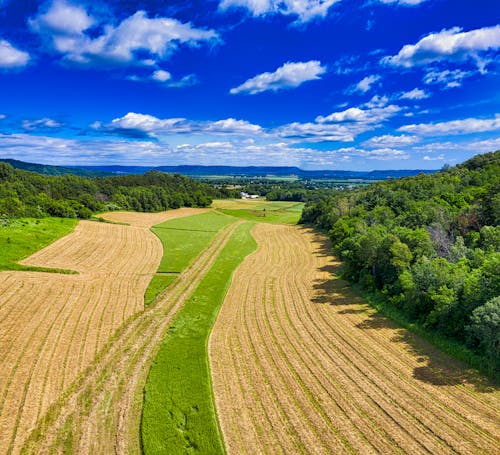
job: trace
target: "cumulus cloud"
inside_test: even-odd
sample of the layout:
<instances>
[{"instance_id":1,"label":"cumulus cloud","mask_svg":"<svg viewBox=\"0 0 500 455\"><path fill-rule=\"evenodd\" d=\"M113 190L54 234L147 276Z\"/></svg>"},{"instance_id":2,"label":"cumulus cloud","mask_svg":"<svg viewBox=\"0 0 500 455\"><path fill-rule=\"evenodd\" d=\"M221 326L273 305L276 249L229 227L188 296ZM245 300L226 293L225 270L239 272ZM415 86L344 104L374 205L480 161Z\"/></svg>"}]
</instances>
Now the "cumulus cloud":
<instances>
[{"instance_id":1,"label":"cumulus cloud","mask_svg":"<svg viewBox=\"0 0 500 455\"><path fill-rule=\"evenodd\" d=\"M415 124L406 125L399 128L398 131L406 132L428 136L453 135L457 135L474 133L489 132L500 130L500 115L496 115L494 118L486 119L471 118L456 120L435 123Z\"/></svg>"},{"instance_id":2,"label":"cumulus cloud","mask_svg":"<svg viewBox=\"0 0 500 455\"><path fill-rule=\"evenodd\" d=\"M389 148L409 146L416 143L420 140L417 136L401 135L398 136L394 135L382 135L373 137L368 140L363 142L363 146L371 148Z\"/></svg>"},{"instance_id":3,"label":"cumulus cloud","mask_svg":"<svg viewBox=\"0 0 500 455\"><path fill-rule=\"evenodd\" d=\"M465 32L460 28L456 27L436 33L431 33L420 40L415 44L410 44L403 46L401 50L395 56L387 56L382 59L382 63L398 67L403 67L408 68L430 64L435 62L444 61L464 62L473 58L480 70L483 70L488 61L487 55L488 51L493 51L500 48L500 25L490 27L486 27Z\"/></svg>"},{"instance_id":4,"label":"cumulus cloud","mask_svg":"<svg viewBox=\"0 0 500 455\"><path fill-rule=\"evenodd\" d=\"M399 99L416 100L420 100L425 99L430 97L431 95L423 90L418 88L413 89L413 90L400 94Z\"/></svg>"},{"instance_id":5,"label":"cumulus cloud","mask_svg":"<svg viewBox=\"0 0 500 455\"><path fill-rule=\"evenodd\" d=\"M370 125L378 124L388 119L393 116L402 109L396 105L389 105L384 107L376 107L364 109L357 107L352 107L340 112L335 112L327 116L318 116L315 120L319 123L356 123Z\"/></svg>"},{"instance_id":6,"label":"cumulus cloud","mask_svg":"<svg viewBox=\"0 0 500 455\"><path fill-rule=\"evenodd\" d=\"M165 82L171 79L171 75L168 71L162 70L157 70L152 74L151 78L156 81L161 82Z\"/></svg>"},{"instance_id":7,"label":"cumulus cloud","mask_svg":"<svg viewBox=\"0 0 500 455\"><path fill-rule=\"evenodd\" d=\"M395 4L405 6L416 6L428 0L377 0L381 3L386 4Z\"/></svg>"},{"instance_id":8,"label":"cumulus cloud","mask_svg":"<svg viewBox=\"0 0 500 455\"><path fill-rule=\"evenodd\" d=\"M461 87L462 83L464 79L473 75L475 73L472 71L463 71L458 69L452 70L446 70L440 71L435 69L431 69L423 78L424 83L428 85L433 84L442 85L446 89Z\"/></svg>"},{"instance_id":9,"label":"cumulus cloud","mask_svg":"<svg viewBox=\"0 0 500 455\"><path fill-rule=\"evenodd\" d=\"M94 128L117 134L122 134L126 136L137 137L147 137L154 138L160 135L177 134L183 134L187 133L196 134L235 135L250 135L262 133L263 129L258 125L253 124L247 121L230 118L212 122L208 121L200 122L192 121L182 118L176 118L160 119L152 115L129 112L125 116L113 119L109 124L103 126L98 121Z\"/></svg>"},{"instance_id":10,"label":"cumulus cloud","mask_svg":"<svg viewBox=\"0 0 500 455\"><path fill-rule=\"evenodd\" d=\"M357 135L377 128L385 121L401 110L400 106L390 105L383 107L376 107L363 109L358 107L352 107L343 111L335 112L327 116L317 116L314 122L303 123L295 122L277 128L274 132L282 137L295 140L298 142L352 142Z\"/></svg>"},{"instance_id":11,"label":"cumulus cloud","mask_svg":"<svg viewBox=\"0 0 500 455\"><path fill-rule=\"evenodd\" d=\"M23 51L16 48L10 43L7 41L2 39L0 42L0 68L7 69L12 69L21 68L25 67L28 63L30 59L30 55L26 52Z\"/></svg>"},{"instance_id":12,"label":"cumulus cloud","mask_svg":"<svg viewBox=\"0 0 500 455\"><path fill-rule=\"evenodd\" d=\"M104 24L101 32L97 31L98 21L89 15L83 7L74 5L64 0L54 0L48 8L29 20L30 28L41 36L54 52L61 54L65 62L86 66L128 66L133 65L150 66L159 61L165 61L181 44L196 46L204 42L216 42L219 38L215 31L195 28L190 23L182 23L175 19L158 17L150 19L144 11L138 11L118 24Z\"/></svg>"},{"instance_id":13,"label":"cumulus cloud","mask_svg":"<svg viewBox=\"0 0 500 455\"><path fill-rule=\"evenodd\" d=\"M266 91L275 91L294 88L299 86L305 82L320 79L320 76L326 72L326 68L318 61L315 60L306 62L288 62L283 65L273 72L266 72L249 79L239 86L231 89L230 94L248 94L252 95Z\"/></svg>"},{"instance_id":14,"label":"cumulus cloud","mask_svg":"<svg viewBox=\"0 0 500 455\"><path fill-rule=\"evenodd\" d=\"M382 78L378 75L371 75L364 78L348 90L349 93L353 93L357 92L364 93L368 92L376 82L377 82Z\"/></svg>"},{"instance_id":15,"label":"cumulus cloud","mask_svg":"<svg viewBox=\"0 0 500 455\"><path fill-rule=\"evenodd\" d=\"M31 120L24 120L22 123L22 128L29 131L39 129L55 129L60 128L64 125L50 118L41 118L43 119Z\"/></svg>"},{"instance_id":16,"label":"cumulus cloud","mask_svg":"<svg viewBox=\"0 0 500 455\"><path fill-rule=\"evenodd\" d=\"M314 19L323 18L328 14L329 8L341 0L222 0L219 5L219 9L224 10L234 7L243 8L247 10L254 16L262 16L268 14L277 14L297 16L297 22L302 23L306 23Z\"/></svg>"},{"instance_id":17,"label":"cumulus cloud","mask_svg":"<svg viewBox=\"0 0 500 455\"><path fill-rule=\"evenodd\" d=\"M423 160L428 161L441 161L445 160L445 158L444 154L441 154L435 157L432 157L427 155L423 157Z\"/></svg>"}]
</instances>

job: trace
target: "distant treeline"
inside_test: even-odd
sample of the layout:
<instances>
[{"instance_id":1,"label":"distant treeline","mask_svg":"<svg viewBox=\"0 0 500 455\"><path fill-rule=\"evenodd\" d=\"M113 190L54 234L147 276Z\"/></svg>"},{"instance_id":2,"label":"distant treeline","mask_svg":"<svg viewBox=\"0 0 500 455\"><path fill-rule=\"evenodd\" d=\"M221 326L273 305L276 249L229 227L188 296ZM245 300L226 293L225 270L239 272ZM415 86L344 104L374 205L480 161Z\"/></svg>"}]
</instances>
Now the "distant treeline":
<instances>
[{"instance_id":1,"label":"distant treeline","mask_svg":"<svg viewBox=\"0 0 500 455\"><path fill-rule=\"evenodd\" d=\"M241 197L241 192L262 196L271 201L282 201L309 202L318 201L330 194L332 189L345 188L360 185L367 185L368 181L344 181L322 180L309 181L303 180L280 180L264 178L213 178L200 180L217 188L224 189L230 197L238 198Z\"/></svg>"},{"instance_id":2,"label":"distant treeline","mask_svg":"<svg viewBox=\"0 0 500 455\"><path fill-rule=\"evenodd\" d=\"M177 174L173 175L154 171L150 171L143 175L133 175L110 177L87 178L73 175L51 176L15 169L9 164L0 161L0 216L17 217L40 217L49 216L73 218L89 218L95 212L114 210L131 210L143 212L152 212L183 207L204 207L210 205L213 197L227 197L227 192Z\"/></svg>"},{"instance_id":3,"label":"distant treeline","mask_svg":"<svg viewBox=\"0 0 500 455\"><path fill-rule=\"evenodd\" d=\"M411 321L417 322L430 331L459 340L480 353L488 360L490 367L498 372L500 365L500 150L489 154L479 155L460 165L432 175L422 175L377 183L365 188L333 193L320 201L306 205L301 222L312 224L328 232L334 249L345 265L344 276L369 290L382 293L389 305L401 312Z\"/></svg>"}]
</instances>

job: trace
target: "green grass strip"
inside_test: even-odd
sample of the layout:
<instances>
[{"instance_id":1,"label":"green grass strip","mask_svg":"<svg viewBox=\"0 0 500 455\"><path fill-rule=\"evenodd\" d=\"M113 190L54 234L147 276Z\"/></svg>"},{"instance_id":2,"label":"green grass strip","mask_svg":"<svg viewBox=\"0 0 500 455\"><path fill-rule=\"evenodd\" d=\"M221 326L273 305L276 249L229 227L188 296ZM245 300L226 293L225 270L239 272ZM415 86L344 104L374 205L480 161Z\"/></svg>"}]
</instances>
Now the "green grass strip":
<instances>
[{"instance_id":1,"label":"green grass strip","mask_svg":"<svg viewBox=\"0 0 500 455\"><path fill-rule=\"evenodd\" d=\"M260 208L258 209L218 209L218 211L231 216L244 219L250 221L262 222L278 224L288 224L293 225L297 224L301 216L301 211L295 208L289 210L287 209L282 210L270 209L265 210Z\"/></svg>"},{"instance_id":2,"label":"green grass strip","mask_svg":"<svg viewBox=\"0 0 500 455\"><path fill-rule=\"evenodd\" d=\"M200 252L208 246L213 238L222 228L235 221L235 219L214 211L188 217L170 220L152 227L152 231L162 240L164 254L157 272L182 272Z\"/></svg>"},{"instance_id":3,"label":"green grass strip","mask_svg":"<svg viewBox=\"0 0 500 455\"><path fill-rule=\"evenodd\" d=\"M187 453L220 454L225 452L216 417L208 359L208 339L214 323L229 286L233 272L246 256L256 249L256 243L250 233L253 223L246 223L238 227L210 270L175 319L167 335L162 344L150 371L145 389L141 434L144 453L148 455L156 454L182 454Z\"/></svg>"},{"instance_id":4,"label":"green grass strip","mask_svg":"<svg viewBox=\"0 0 500 455\"><path fill-rule=\"evenodd\" d=\"M71 271L38 267L26 266L18 264L18 262L45 247L60 238L70 233L75 227L78 221L75 219L51 218L34 219L30 218L24 218L22 219L13 219L7 226L0 226L0 270L6 270L39 271L63 273L76 273Z\"/></svg>"}]
</instances>

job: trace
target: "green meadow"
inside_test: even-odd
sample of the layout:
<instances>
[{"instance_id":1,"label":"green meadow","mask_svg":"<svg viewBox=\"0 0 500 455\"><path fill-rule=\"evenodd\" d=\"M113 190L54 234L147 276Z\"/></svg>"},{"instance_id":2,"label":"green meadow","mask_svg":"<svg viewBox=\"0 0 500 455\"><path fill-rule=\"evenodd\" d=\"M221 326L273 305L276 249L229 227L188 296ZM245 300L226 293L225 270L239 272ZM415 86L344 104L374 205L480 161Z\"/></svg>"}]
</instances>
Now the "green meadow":
<instances>
[{"instance_id":1,"label":"green meadow","mask_svg":"<svg viewBox=\"0 0 500 455\"><path fill-rule=\"evenodd\" d=\"M158 297L197 256L208 246L215 235L224 227L232 223L236 219L214 211L183 218L170 220L155 226L151 229L161 240L163 247L163 257L157 272L153 277L145 293L145 306L151 305Z\"/></svg>"},{"instance_id":2,"label":"green meadow","mask_svg":"<svg viewBox=\"0 0 500 455\"><path fill-rule=\"evenodd\" d=\"M20 265L18 262L52 243L56 240L68 234L73 230L77 223L77 219L53 218L45 218L37 219L25 218L6 221L0 225L0 270L27 270L57 272L69 272L56 269L50 269Z\"/></svg>"},{"instance_id":3,"label":"green meadow","mask_svg":"<svg viewBox=\"0 0 500 455\"><path fill-rule=\"evenodd\" d=\"M233 272L243 259L256 248L256 243L250 233L253 223L245 223L238 227L216 260L212 268L202 280L196 290L176 317L166 337L163 341L149 374L145 391L141 432L143 448L146 455L159 454L179 454L196 452L206 454L219 454L225 452L216 417L208 359L208 339L214 323L229 286Z\"/></svg>"}]
</instances>

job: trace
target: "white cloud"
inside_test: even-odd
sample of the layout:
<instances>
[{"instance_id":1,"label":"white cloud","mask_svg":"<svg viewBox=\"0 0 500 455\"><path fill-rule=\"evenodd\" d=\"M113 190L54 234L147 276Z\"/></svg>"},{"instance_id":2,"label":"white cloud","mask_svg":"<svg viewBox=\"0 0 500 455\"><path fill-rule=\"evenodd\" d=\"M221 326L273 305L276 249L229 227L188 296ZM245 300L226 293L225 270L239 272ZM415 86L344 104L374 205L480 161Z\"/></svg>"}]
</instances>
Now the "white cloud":
<instances>
[{"instance_id":1,"label":"white cloud","mask_svg":"<svg viewBox=\"0 0 500 455\"><path fill-rule=\"evenodd\" d=\"M444 154L441 154L435 157L431 157L427 155L423 157L423 160L428 161L441 161L445 160L445 158Z\"/></svg>"},{"instance_id":2,"label":"white cloud","mask_svg":"<svg viewBox=\"0 0 500 455\"><path fill-rule=\"evenodd\" d=\"M398 136L392 135L383 135L379 136L373 137L368 140L363 142L363 145L370 148L389 148L407 146L417 143L420 139L415 136L402 135Z\"/></svg>"},{"instance_id":3,"label":"white cloud","mask_svg":"<svg viewBox=\"0 0 500 455\"><path fill-rule=\"evenodd\" d=\"M405 6L416 6L428 0L377 0L381 3L388 4L395 4Z\"/></svg>"},{"instance_id":4,"label":"white cloud","mask_svg":"<svg viewBox=\"0 0 500 455\"><path fill-rule=\"evenodd\" d=\"M348 90L351 93L357 92L364 93L368 92L376 82L377 82L382 78L378 75L371 75L364 78Z\"/></svg>"},{"instance_id":5,"label":"white cloud","mask_svg":"<svg viewBox=\"0 0 500 455\"><path fill-rule=\"evenodd\" d=\"M489 60L482 55L488 51L500 48L500 25L482 28L464 32L458 27L427 35L415 44L404 45L397 55L384 57L381 61L386 64L394 66L398 66L407 68L424 65L445 60L451 61L462 62L473 59L482 71Z\"/></svg>"},{"instance_id":6,"label":"white cloud","mask_svg":"<svg viewBox=\"0 0 500 455\"><path fill-rule=\"evenodd\" d=\"M380 123L393 116L401 110L400 106L393 105L389 105L384 107L378 107L363 109L356 107L352 107L340 112L335 112L327 116L318 116L315 120L319 123L351 123L349 122L371 125Z\"/></svg>"},{"instance_id":7,"label":"white cloud","mask_svg":"<svg viewBox=\"0 0 500 455\"><path fill-rule=\"evenodd\" d=\"M31 19L29 22L34 31L40 31L49 30L53 33L70 36L72 35L77 36L95 24L96 20L89 15L83 7L71 4L63 0L55 0L45 12L38 15L35 19Z\"/></svg>"},{"instance_id":8,"label":"white cloud","mask_svg":"<svg viewBox=\"0 0 500 455\"><path fill-rule=\"evenodd\" d=\"M399 99L416 100L420 100L428 98L431 96L430 94L421 89L416 88L412 90L407 92L402 93L399 97Z\"/></svg>"},{"instance_id":9,"label":"white cloud","mask_svg":"<svg viewBox=\"0 0 500 455\"><path fill-rule=\"evenodd\" d=\"M239 86L230 90L230 94L237 94L242 93L251 95L271 90L274 91L293 88L297 87L307 81L320 79L320 76L326 72L326 68L318 61L313 60L306 62L288 62L283 65L273 72L266 72L249 79Z\"/></svg>"},{"instance_id":10,"label":"white cloud","mask_svg":"<svg viewBox=\"0 0 500 455\"><path fill-rule=\"evenodd\" d=\"M24 120L22 123L22 128L25 130L31 130L48 128L51 129L60 128L64 125L50 118L41 118L43 119L31 120Z\"/></svg>"},{"instance_id":11,"label":"white cloud","mask_svg":"<svg viewBox=\"0 0 500 455\"><path fill-rule=\"evenodd\" d=\"M112 66L123 65L150 66L159 61L163 61L182 44L196 46L203 42L218 41L218 35L215 31L194 28L190 23L182 23L175 19L158 17L150 19L144 11L138 11L117 25L104 24L102 35L98 35L87 33L88 28L98 23L82 7L73 5L62 0L55 0L46 11L29 20L30 27L44 38L56 53L62 54L65 61L71 63L86 66ZM147 53L148 57L137 58L137 52Z\"/></svg>"},{"instance_id":12,"label":"white cloud","mask_svg":"<svg viewBox=\"0 0 500 455\"><path fill-rule=\"evenodd\" d=\"M244 120L237 120L232 118L228 118L228 119L211 122L207 122L198 126L202 132L224 134L232 134L236 135L241 134L253 134L260 133L263 129L258 125L256 125Z\"/></svg>"},{"instance_id":13,"label":"white cloud","mask_svg":"<svg viewBox=\"0 0 500 455\"><path fill-rule=\"evenodd\" d=\"M329 8L341 0L222 0L219 5L220 9L223 10L233 7L245 8L254 16L260 16L268 14L279 14L297 16L297 22L305 23L318 18L324 18L328 13Z\"/></svg>"},{"instance_id":14,"label":"white cloud","mask_svg":"<svg viewBox=\"0 0 500 455\"><path fill-rule=\"evenodd\" d=\"M401 160L405 160L410 158L410 156L407 152L395 149L389 148L384 148L380 149L377 149L366 152L363 155L360 151L361 156L365 156L368 159L383 161Z\"/></svg>"},{"instance_id":15,"label":"white cloud","mask_svg":"<svg viewBox=\"0 0 500 455\"><path fill-rule=\"evenodd\" d=\"M297 142L322 142L327 141L350 142L354 141L355 137L360 134L377 128L386 120L394 115L402 109L398 106L390 105L385 107L378 107L363 109L356 107L352 107L340 112L335 112L327 116L320 116L316 117L315 122L302 123L294 122L280 127L273 131L282 137L295 140Z\"/></svg>"},{"instance_id":16,"label":"white cloud","mask_svg":"<svg viewBox=\"0 0 500 455\"><path fill-rule=\"evenodd\" d=\"M295 140L299 142L323 142L327 141L334 142L352 142L357 134L366 131L366 126L358 126L350 127L343 125L328 125L309 122L305 123L294 122L278 128L275 131L280 137Z\"/></svg>"},{"instance_id":17,"label":"white cloud","mask_svg":"<svg viewBox=\"0 0 500 455\"><path fill-rule=\"evenodd\" d=\"M30 59L30 55L26 52L20 50L11 45L12 44L5 40L0 40L0 68L9 69L20 68L25 67L28 63Z\"/></svg>"},{"instance_id":18,"label":"white cloud","mask_svg":"<svg viewBox=\"0 0 500 455\"><path fill-rule=\"evenodd\" d=\"M6 115L4 114L0 114L0 120L2 120L6 118Z\"/></svg>"},{"instance_id":19,"label":"white cloud","mask_svg":"<svg viewBox=\"0 0 500 455\"><path fill-rule=\"evenodd\" d=\"M374 108L379 108L383 107L387 105L389 101L389 97L385 96L374 95L371 99L371 100L364 104L363 107L366 107L371 109Z\"/></svg>"},{"instance_id":20,"label":"white cloud","mask_svg":"<svg viewBox=\"0 0 500 455\"><path fill-rule=\"evenodd\" d=\"M259 126L244 120L239 120L231 118L215 121L197 122L179 118L160 119L151 115L129 112L125 116L113 119L110 124L103 126L98 122L97 129L103 128L111 132L124 133L127 135L139 137L156 137L160 135L192 133L190 134L241 135L252 135L263 133L263 129Z\"/></svg>"},{"instance_id":21,"label":"white cloud","mask_svg":"<svg viewBox=\"0 0 500 455\"><path fill-rule=\"evenodd\" d=\"M168 71L162 70L157 70L152 74L151 78L159 82L165 82L171 79L171 75Z\"/></svg>"},{"instance_id":22,"label":"white cloud","mask_svg":"<svg viewBox=\"0 0 500 455\"><path fill-rule=\"evenodd\" d=\"M486 119L471 118L434 123L420 124L412 124L403 126L398 129L399 131L429 136L452 135L456 135L495 131L500 130L500 115L496 115L494 118Z\"/></svg>"},{"instance_id":23,"label":"white cloud","mask_svg":"<svg viewBox=\"0 0 500 455\"><path fill-rule=\"evenodd\" d=\"M473 75L475 73L471 71L463 71L458 69L454 70L446 70L440 71L435 69L431 69L423 78L424 83L429 85L434 84L443 85L445 89L460 87L464 79Z\"/></svg>"}]
</instances>

